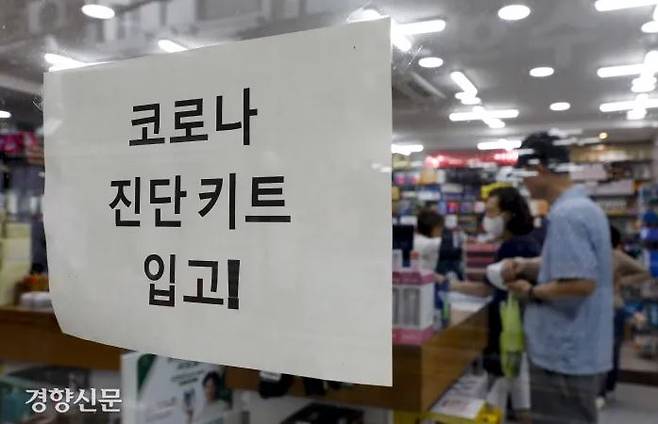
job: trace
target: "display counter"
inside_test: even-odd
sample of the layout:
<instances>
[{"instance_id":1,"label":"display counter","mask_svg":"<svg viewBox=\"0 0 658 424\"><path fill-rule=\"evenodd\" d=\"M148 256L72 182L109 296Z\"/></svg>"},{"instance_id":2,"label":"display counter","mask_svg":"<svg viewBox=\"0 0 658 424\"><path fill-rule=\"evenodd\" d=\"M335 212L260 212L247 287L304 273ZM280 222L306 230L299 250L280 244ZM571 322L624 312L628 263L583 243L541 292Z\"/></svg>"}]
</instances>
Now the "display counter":
<instances>
[{"instance_id":1,"label":"display counter","mask_svg":"<svg viewBox=\"0 0 658 424\"><path fill-rule=\"evenodd\" d=\"M0 307L0 360L42 363L52 365L107 370L118 370L120 366L120 356L125 350L63 334L53 313L37 311L15 307Z\"/></svg>"},{"instance_id":2,"label":"display counter","mask_svg":"<svg viewBox=\"0 0 658 424\"><path fill-rule=\"evenodd\" d=\"M323 399L351 404L371 406L397 410L426 411L464 372L481 353L486 343L487 332L486 311L482 309L475 311L465 311L453 310L451 326L437 333L421 346L393 345L393 388L358 385L329 392ZM65 335L61 332L54 314L13 307L1 307L0 312L0 360L43 363L53 365L109 370L119 370L120 356L125 350ZM258 371L229 367L227 373L227 385L234 389L257 390L259 381ZM303 388L300 378L296 380L289 394L303 396Z\"/></svg>"},{"instance_id":3,"label":"display counter","mask_svg":"<svg viewBox=\"0 0 658 424\"><path fill-rule=\"evenodd\" d=\"M330 391L320 399L350 404L361 405L404 411L426 411L447 391L482 352L487 342L487 315L486 308L480 308L476 311L467 311L453 310L451 326L437 333L421 346L393 345L393 387L382 387L359 385ZM259 371L237 368L229 368L227 375L227 384L230 388L245 390L257 390L259 383ZM288 394L295 396L304 396L304 389L301 379L296 379Z\"/></svg>"}]
</instances>

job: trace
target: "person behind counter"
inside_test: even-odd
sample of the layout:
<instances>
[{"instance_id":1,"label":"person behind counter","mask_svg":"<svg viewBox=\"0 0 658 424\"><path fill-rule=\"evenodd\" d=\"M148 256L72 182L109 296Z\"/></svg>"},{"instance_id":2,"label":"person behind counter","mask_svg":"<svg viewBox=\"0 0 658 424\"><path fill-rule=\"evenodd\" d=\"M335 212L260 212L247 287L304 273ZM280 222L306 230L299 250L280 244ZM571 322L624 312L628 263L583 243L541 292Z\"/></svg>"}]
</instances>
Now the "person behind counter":
<instances>
[{"instance_id":1,"label":"person behind counter","mask_svg":"<svg viewBox=\"0 0 658 424\"><path fill-rule=\"evenodd\" d=\"M497 393L495 397L504 401L499 407L506 408L507 399L511 397L511 404L518 421L522 423L529 422L530 398L530 386L527 359L523 357L519 375L515 378L505 381L500 360L500 337L502 329L500 314L500 304L507 300L508 293L493 286L488 282L455 282L451 284L450 290L465 294L482 297L494 296L488 310L489 322L488 342L484 352L484 367L495 379L492 391L501 391L505 393ZM525 257L531 258L540 255L540 247L536 240L530 235L534 228L533 219L528 204L518 190L512 187L502 187L492 191L487 200L483 227L492 240L501 243L495 255L496 263L508 258Z\"/></svg>"},{"instance_id":2,"label":"person behind counter","mask_svg":"<svg viewBox=\"0 0 658 424\"><path fill-rule=\"evenodd\" d=\"M432 209L423 209L418 213L417 220L417 225L416 232L413 243L414 249L419 255L419 264L422 269L435 270L439 259L439 250L442 240L441 236L444 225L444 218Z\"/></svg>"},{"instance_id":3,"label":"person behind counter","mask_svg":"<svg viewBox=\"0 0 658 424\"><path fill-rule=\"evenodd\" d=\"M630 286L635 286L644 283L652 278L645 266L624 252L621 240L621 233L617 228L611 225L610 229L613 252L614 302L614 332L613 355L613 367L611 371L607 373L602 385L600 397L597 401L600 407L605 404L605 397L615 391L619 373L619 366L621 347L623 342L625 317L624 306L624 301L622 295L622 288Z\"/></svg>"}]
</instances>

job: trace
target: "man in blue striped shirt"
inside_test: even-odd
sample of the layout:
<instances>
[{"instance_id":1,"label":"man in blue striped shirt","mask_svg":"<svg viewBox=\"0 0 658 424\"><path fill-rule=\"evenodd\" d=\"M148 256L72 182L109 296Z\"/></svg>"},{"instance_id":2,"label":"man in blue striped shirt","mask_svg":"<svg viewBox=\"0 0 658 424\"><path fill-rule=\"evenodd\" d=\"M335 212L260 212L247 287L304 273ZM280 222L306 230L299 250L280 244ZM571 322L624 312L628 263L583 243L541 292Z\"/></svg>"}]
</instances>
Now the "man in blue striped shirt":
<instances>
[{"instance_id":1,"label":"man in blue striped shirt","mask_svg":"<svg viewBox=\"0 0 658 424\"><path fill-rule=\"evenodd\" d=\"M612 368L613 314L612 257L608 220L601 208L589 198L584 187L573 185L569 176L569 154L567 148L555 143L559 138L546 133L537 133L528 137L522 145L517 166L523 169L524 183L533 198L546 200L551 206L548 218L548 230L540 258L509 260L504 267L504 276L511 292L528 301L524 319L527 347L531 365L531 399L534 424L553 423L597 423L596 399L601 383L601 376Z\"/></svg>"}]
</instances>

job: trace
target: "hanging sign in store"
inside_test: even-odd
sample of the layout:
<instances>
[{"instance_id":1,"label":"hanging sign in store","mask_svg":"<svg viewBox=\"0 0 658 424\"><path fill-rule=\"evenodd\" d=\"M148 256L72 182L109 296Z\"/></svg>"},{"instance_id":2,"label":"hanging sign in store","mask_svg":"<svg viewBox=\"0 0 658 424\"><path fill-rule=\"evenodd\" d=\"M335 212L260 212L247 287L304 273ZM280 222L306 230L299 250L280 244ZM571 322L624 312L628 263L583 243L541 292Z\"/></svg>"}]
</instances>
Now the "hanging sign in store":
<instances>
[{"instance_id":1,"label":"hanging sign in store","mask_svg":"<svg viewBox=\"0 0 658 424\"><path fill-rule=\"evenodd\" d=\"M170 357L348 382L391 385L391 227L390 178L391 94L389 20L379 20L235 43L45 74L46 193L44 206L52 297L57 317L63 332L94 341Z\"/></svg>"}]
</instances>

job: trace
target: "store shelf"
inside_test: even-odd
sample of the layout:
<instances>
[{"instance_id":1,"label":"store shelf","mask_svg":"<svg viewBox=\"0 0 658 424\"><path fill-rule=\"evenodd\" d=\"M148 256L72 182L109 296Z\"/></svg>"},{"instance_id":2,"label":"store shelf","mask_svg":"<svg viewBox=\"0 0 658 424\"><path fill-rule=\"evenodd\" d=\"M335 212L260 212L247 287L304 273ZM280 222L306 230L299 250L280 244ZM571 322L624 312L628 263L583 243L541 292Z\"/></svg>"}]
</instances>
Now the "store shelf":
<instances>
[{"instance_id":1,"label":"store shelf","mask_svg":"<svg viewBox=\"0 0 658 424\"><path fill-rule=\"evenodd\" d=\"M383 387L359 385L335 391L329 391L322 399L328 401L406 411L426 411L452 386L472 363L476 359L480 356L486 344L487 334L487 315L486 308L474 313L468 313L460 317L453 315L453 325L439 332L422 346L393 346L393 387ZM227 384L230 388L257 391L259 382L258 371L238 368L229 368L227 372ZM304 396L303 383L297 379L289 392L293 396Z\"/></svg>"},{"instance_id":2,"label":"store shelf","mask_svg":"<svg viewBox=\"0 0 658 424\"><path fill-rule=\"evenodd\" d=\"M62 366L109 370L119 370L121 349L73 337L62 333L54 314L50 312L42 312L14 307L0 307L0 359L24 362L31 362Z\"/></svg>"}]
</instances>

